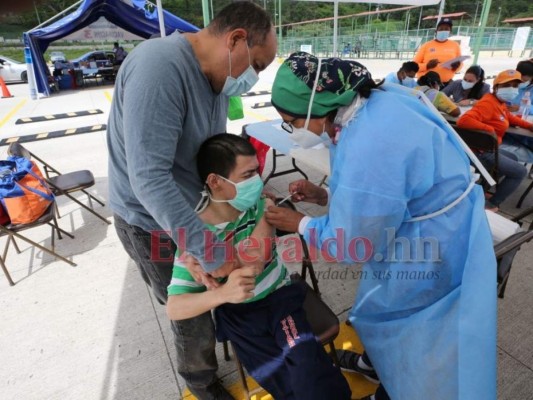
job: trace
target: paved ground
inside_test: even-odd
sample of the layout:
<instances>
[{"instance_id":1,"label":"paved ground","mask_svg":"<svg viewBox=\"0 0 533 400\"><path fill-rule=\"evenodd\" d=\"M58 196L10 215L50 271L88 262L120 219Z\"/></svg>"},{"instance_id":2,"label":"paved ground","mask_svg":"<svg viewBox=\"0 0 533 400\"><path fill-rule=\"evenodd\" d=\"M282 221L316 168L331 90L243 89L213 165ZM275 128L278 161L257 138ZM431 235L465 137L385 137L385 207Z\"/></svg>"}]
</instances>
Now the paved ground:
<instances>
[{"instance_id":1,"label":"paved ground","mask_svg":"<svg viewBox=\"0 0 533 400\"><path fill-rule=\"evenodd\" d=\"M17 285L10 287L0 275L0 305L2 312L0 323L0 391L2 399L158 399L177 399L183 394L183 384L175 372L172 338L164 309L155 302L119 243L113 225L109 227L71 202L60 199L61 227L77 236L73 240L66 238L57 243L57 251L76 262L78 267L72 267L22 243L20 256L11 248L6 262ZM524 246L517 256L505 299L499 301L498 378L499 400L533 400L533 338L531 331L533 320L533 243ZM32 134L106 123L113 88L108 86L68 92L36 101L27 99L27 86L21 84L8 86L14 98L0 100L0 139L27 134ZM57 139L28 143L27 147L60 170L90 169L97 178L92 193L107 199L107 155L104 132L100 131ZM315 268L322 273L321 286L326 302L343 318L352 303L358 280L326 274L331 268L320 263ZM243 124L272 118L276 116L271 108L251 110L253 103L270 100L268 95L245 99L245 120L229 123L228 131L239 133ZM23 125L13 124L18 118L84 110L101 109L104 114ZM400 66L399 61L364 60L377 79ZM489 75L516 65L516 59L493 58L481 60ZM288 182L298 177L290 175L271 180L270 189L282 195L287 193ZM228 385L237 381L233 364L220 361L220 375ZM277 66L272 66L253 90L269 90ZM31 231L31 237L49 246L49 230L40 228ZM503 213L514 216L517 212L514 197L504 204ZM305 212L315 215L325 212L319 207L302 207ZM320 175L309 170L311 180L320 181ZM524 206L533 206L533 195L529 196ZM5 156L6 146L0 148L0 159ZM108 217L112 213L104 207L101 212Z\"/></svg>"}]
</instances>

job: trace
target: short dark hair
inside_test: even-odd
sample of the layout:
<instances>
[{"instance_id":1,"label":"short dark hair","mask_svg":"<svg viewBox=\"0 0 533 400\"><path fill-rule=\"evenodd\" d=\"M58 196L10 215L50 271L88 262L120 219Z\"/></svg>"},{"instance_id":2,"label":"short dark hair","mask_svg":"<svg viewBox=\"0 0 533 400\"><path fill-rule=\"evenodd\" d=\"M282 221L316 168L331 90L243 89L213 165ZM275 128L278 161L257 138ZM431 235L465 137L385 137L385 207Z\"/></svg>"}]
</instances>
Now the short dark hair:
<instances>
[{"instance_id":1,"label":"short dark hair","mask_svg":"<svg viewBox=\"0 0 533 400\"><path fill-rule=\"evenodd\" d=\"M520 75L533 76L533 59L529 59L531 60L520 61L517 65L516 70L522 74Z\"/></svg>"},{"instance_id":2,"label":"short dark hair","mask_svg":"<svg viewBox=\"0 0 533 400\"><path fill-rule=\"evenodd\" d=\"M265 43L267 35L271 32L273 24L270 17L264 9L250 1L237 1L223 8L215 17L208 26L208 30L213 34L218 36L226 32L241 28L246 30L248 34L247 38L247 42L250 47L258 45L261 46Z\"/></svg>"},{"instance_id":3,"label":"short dark hair","mask_svg":"<svg viewBox=\"0 0 533 400\"><path fill-rule=\"evenodd\" d=\"M232 171L236 165L237 156L256 156L256 151L249 141L238 135L226 133L222 133L212 136L203 142L197 154L196 160L198 172L202 183L205 183L209 174L214 173L223 177L228 178Z\"/></svg>"},{"instance_id":4,"label":"short dark hair","mask_svg":"<svg viewBox=\"0 0 533 400\"><path fill-rule=\"evenodd\" d=\"M408 61L403 63L400 69L406 72L413 72L417 73L419 70L419 66L416 62L412 61Z\"/></svg>"},{"instance_id":5,"label":"short dark hair","mask_svg":"<svg viewBox=\"0 0 533 400\"><path fill-rule=\"evenodd\" d=\"M441 81L440 76L437 72L433 71L429 71L418 79L417 83L422 86L433 86L436 82L439 86L441 85Z\"/></svg>"}]
</instances>

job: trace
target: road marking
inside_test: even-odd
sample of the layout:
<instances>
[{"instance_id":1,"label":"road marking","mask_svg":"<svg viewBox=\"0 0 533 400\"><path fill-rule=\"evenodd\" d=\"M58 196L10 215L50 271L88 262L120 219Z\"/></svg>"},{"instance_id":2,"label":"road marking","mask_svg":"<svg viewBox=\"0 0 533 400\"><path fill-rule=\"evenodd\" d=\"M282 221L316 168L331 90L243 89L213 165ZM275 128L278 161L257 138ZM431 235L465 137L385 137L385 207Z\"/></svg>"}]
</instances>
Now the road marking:
<instances>
[{"instance_id":1,"label":"road marking","mask_svg":"<svg viewBox=\"0 0 533 400\"><path fill-rule=\"evenodd\" d=\"M255 104L251 106L251 108L256 109L261 108L265 108L273 106L271 102L262 102L260 103L255 103Z\"/></svg>"},{"instance_id":2,"label":"road marking","mask_svg":"<svg viewBox=\"0 0 533 400\"><path fill-rule=\"evenodd\" d=\"M82 111L72 112L57 114L40 116L28 117L21 118L17 120L15 124L23 124L35 122L41 122L53 120L69 118L85 116L93 115L98 114L103 114L103 111L98 109L88 110Z\"/></svg>"},{"instance_id":3,"label":"road marking","mask_svg":"<svg viewBox=\"0 0 533 400\"><path fill-rule=\"evenodd\" d=\"M0 127L1 127L11 118L12 118L15 113L18 112L27 101L27 99L24 99L18 103L0 122Z\"/></svg>"},{"instance_id":4,"label":"road marking","mask_svg":"<svg viewBox=\"0 0 533 400\"><path fill-rule=\"evenodd\" d=\"M100 131L105 131L107 128L107 126L103 124L101 125L86 126L82 127L48 132L44 132L16 137L5 138L0 140L0 146L7 145L14 142L19 142L21 143L63 137L69 135L79 134Z\"/></svg>"},{"instance_id":5,"label":"road marking","mask_svg":"<svg viewBox=\"0 0 533 400\"><path fill-rule=\"evenodd\" d=\"M111 101L112 103L112 98L111 94L107 91L104 91L104 95L110 103Z\"/></svg>"}]
</instances>

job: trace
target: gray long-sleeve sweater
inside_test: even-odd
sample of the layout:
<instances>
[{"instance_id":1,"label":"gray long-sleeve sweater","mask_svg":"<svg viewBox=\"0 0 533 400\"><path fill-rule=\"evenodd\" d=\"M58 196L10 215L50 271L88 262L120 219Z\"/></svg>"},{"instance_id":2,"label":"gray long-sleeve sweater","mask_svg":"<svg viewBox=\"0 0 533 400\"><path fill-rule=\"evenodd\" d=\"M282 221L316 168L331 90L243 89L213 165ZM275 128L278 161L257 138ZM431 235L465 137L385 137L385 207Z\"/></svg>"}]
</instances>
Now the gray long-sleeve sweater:
<instances>
[{"instance_id":1,"label":"gray long-sleeve sweater","mask_svg":"<svg viewBox=\"0 0 533 400\"><path fill-rule=\"evenodd\" d=\"M109 158L109 178L110 208L126 221L147 231L160 230L170 231L178 247L194 255L209 272L223 264L224 250L222 245L212 246L212 241L204 239L204 226L192 209L199 200L202 187L196 168L196 155L202 141L215 134L225 132L228 101L226 96L214 93L196 58L189 42L181 34L174 34L168 37L146 41L132 51L121 66L116 82L107 131Z\"/></svg>"}]
</instances>

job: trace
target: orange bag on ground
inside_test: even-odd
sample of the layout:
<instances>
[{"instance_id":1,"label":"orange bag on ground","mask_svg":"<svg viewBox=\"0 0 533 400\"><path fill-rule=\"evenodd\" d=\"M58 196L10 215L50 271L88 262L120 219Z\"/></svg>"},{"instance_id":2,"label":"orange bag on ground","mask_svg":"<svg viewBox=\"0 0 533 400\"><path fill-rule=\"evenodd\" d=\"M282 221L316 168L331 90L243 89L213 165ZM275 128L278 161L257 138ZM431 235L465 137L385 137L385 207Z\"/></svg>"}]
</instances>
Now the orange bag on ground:
<instances>
[{"instance_id":1,"label":"orange bag on ground","mask_svg":"<svg viewBox=\"0 0 533 400\"><path fill-rule=\"evenodd\" d=\"M3 208L7 212L12 224L27 224L33 222L43 215L48 208L54 201L54 197L52 192L45 181L41 172L35 163L23 157L12 156L6 160L0 161L0 197Z\"/></svg>"}]
</instances>

